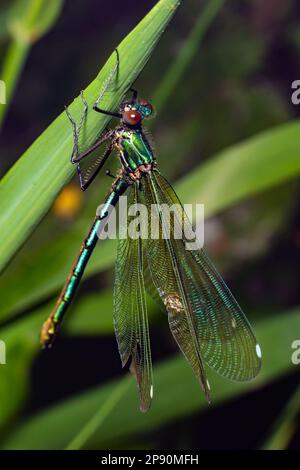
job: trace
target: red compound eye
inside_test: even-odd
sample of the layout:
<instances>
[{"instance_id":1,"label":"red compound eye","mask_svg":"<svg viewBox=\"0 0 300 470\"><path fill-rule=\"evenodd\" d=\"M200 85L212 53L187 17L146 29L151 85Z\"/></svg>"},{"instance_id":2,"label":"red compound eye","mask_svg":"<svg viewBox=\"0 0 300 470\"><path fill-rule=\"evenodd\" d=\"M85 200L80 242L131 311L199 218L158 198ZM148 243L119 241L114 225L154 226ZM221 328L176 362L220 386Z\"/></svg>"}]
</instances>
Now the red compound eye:
<instances>
[{"instance_id":1,"label":"red compound eye","mask_svg":"<svg viewBox=\"0 0 300 470\"><path fill-rule=\"evenodd\" d=\"M131 110L133 109L126 111L123 112L123 120L126 124L134 126L139 124L141 122L142 118L141 114L136 110Z\"/></svg>"}]
</instances>

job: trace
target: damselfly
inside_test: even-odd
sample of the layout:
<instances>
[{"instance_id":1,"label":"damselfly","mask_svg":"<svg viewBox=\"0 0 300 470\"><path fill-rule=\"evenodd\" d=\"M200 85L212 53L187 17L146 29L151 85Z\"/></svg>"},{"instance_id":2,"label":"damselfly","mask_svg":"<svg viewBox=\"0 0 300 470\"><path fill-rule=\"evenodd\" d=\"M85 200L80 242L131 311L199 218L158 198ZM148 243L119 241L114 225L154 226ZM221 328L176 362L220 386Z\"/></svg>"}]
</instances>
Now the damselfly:
<instances>
[{"instance_id":1,"label":"damselfly","mask_svg":"<svg viewBox=\"0 0 300 470\"><path fill-rule=\"evenodd\" d=\"M99 98L93 107L95 111L121 120L114 130L108 130L86 151L79 153L78 141L82 118L78 128L67 110L73 128L74 148L71 160L77 166L82 190L89 186L113 150L117 151L121 164L121 169L112 186L85 239L56 305L42 329L41 341L44 346L50 346L73 298L88 261L105 226L110 208L116 206L121 195L127 194L129 205L141 203L149 207L155 207L155 211L149 211L159 229L159 236L156 240L149 237L124 238L118 241L115 275L114 300L114 327L123 367L130 361L130 369L137 381L141 410L146 411L150 406L153 394L152 366L145 291L148 291L167 313L170 329L178 345L197 377L208 401L210 401L210 387L205 373L204 362L225 378L240 381L250 380L258 374L261 364L261 351L252 329L237 302L203 249L186 250L184 238L174 237L174 226L169 237L165 236L166 218L162 205L176 207L174 218L189 223L175 192L165 178L159 172L153 150L142 128L142 121L153 115L153 108L150 103L139 98L136 90L131 90L132 98L123 102L118 113L98 108ZM103 143L108 144L104 154L85 165L92 153ZM109 77L108 84L113 80L118 63ZM88 106L82 93L85 115Z\"/></svg>"}]
</instances>

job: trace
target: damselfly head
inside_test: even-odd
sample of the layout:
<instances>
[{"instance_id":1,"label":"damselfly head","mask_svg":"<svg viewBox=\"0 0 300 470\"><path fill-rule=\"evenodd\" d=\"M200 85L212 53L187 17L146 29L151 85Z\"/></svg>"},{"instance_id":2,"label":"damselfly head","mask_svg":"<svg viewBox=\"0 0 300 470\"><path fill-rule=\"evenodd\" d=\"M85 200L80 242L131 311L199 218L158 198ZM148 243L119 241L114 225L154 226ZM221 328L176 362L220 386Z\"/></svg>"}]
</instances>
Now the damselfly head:
<instances>
[{"instance_id":1,"label":"damselfly head","mask_svg":"<svg viewBox=\"0 0 300 470\"><path fill-rule=\"evenodd\" d=\"M122 119L124 123L130 126L138 126L144 118L149 118L154 111L151 104L145 100L141 99L138 99L131 102L127 101L122 104L121 109L122 115Z\"/></svg>"}]
</instances>

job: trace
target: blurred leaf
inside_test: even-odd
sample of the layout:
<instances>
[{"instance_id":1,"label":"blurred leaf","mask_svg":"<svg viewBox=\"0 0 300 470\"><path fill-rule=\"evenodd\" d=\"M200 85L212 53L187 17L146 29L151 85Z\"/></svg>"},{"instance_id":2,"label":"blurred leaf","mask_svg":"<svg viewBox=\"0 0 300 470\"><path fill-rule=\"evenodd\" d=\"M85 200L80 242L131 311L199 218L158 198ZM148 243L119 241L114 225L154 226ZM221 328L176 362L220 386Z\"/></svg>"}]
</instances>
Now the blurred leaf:
<instances>
[{"instance_id":1,"label":"blurred leaf","mask_svg":"<svg viewBox=\"0 0 300 470\"><path fill-rule=\"evenodd\" d=\"M259 192L275 186L299 174L300 170L300 143L298 137L300 130L300 121L293 121L259 134L243 142L222 151L213 159L184 178L177 187L178 193L185 196L183 200L186 204L196 201L204 202L206 216L222 210L236 202L256 194Z\"/></svg>"},{"instance_id":2,"label":"blurred leaf","mask_svg":"<svg viewBox=\"0 0 300 470\"><path fill-rule=\"evenodd\" d=\"M82 448L86 443L94 434L97 430L99 432L100 427L102 426L106 419L112 411L116 406L128 388L130 383L128 377L120 381L113 391L101 406L99 409L83 427L79 431L77 435L75 435L71 442L67 445L66 450L77 450Z\"/></svg>"},{"instance_id":3,"label":"blurred leaf","mask_svg":"<svg viewBox=\"0 0 300 470\"><path fill-rule=\"evenodd\" d=\"M12 41L9 46L6 54L1 72L1 77L4 82L6 86L6 94L5 98L6 104L0 107L0 125L1 125L9 108L9 104L11 100L19 79L29 51L29 44Z\"/></svg>"},{"instance_id":4,"label":"blurred leaf","mask_svg":"<svg viewBox=\"0 0 300 470\"><path fill-rule=\"evenodd\" d=\"M114 334L113 323L113 289L107 289L95 294L90 293L90 294L83 296L72 306L72 312L67 321L65 331L70 334L76 335L89 335L93 336L101 334L101 335ZM149 318L154 318L157 307L152 299L147 298L147 312ZM48 316L53 306L53 301L51 304L47 304L47 308L44 308L45 314L45 318Z\"/></svg>"},{"instance_id":5,"label":"blurred leaf","mask_svg":"<svg viewBox=\"0 0 300 470\"><path fill-rule=\"evenodd\" d=\"M14 322L14 324L1 329L0 339L5 342L6 348L6 365L0 365L0 401L2 405L0 408L0 431L2 433L6 426L12 422L18 410L25 400L29 390L30 366L38 348L36 330L41 323L40 319L35 316L34 316Z\"/></svg>"},{"instance_id":6,"label":"blurred leaf","mask_svg":"<svg viewBox=\"0 0 300 470\"><path fill-rule=\"evenodd\" d=\"M300 141L298 137L300 132L300 124L298 120L267 131L229 148L221 152L211 160L195 169L182 179L175 187L183 203L204 203L206 217L214 214L244 199L281 183L299 174L300 168ZM64 281L73 262L75 256L90 220L83 217L73 229L52 242L48 240L35 251L25 253L20 263L13 264L2 277L0 283L1 295L1 320L13 314L13 310L23 309L49 295L59 288ZM99 244L94 255L89 262L86 272L87 276L113 265L115 245L114 240L109 240ZM10 289L13 284L15 289Z\"/></svg>"},{"instance_id":7,"label":"blurred leaf","mask_svg":"<svg viewBox=\"0 0 300 470\"><path fill-rule=\"evenodd\" d=\"M13 4L5 18L7 23L6 27L9 32L11 37L11 41L4 59L1 72L1 79L6 83L6 105L0 107L0 124L1 124L7 112L9 104L11 100L21 74L31 46L35 42L52 27L61 11L63 4L63 0L52 0L51 2L47 0L16 0Z\"/></svg>"},{"instance_id":8,"label":"blurred leaf","mask_svg":"<svg viewBox=\"0 0 300 470\"><path fill-rule=\"evenodd\" d=\"M0 40L3 40L7 38L9 34L7 25L8 21L7 19L10 12L10 7L7 5L3 5L5 6L1 6L0 15Z\"/></svg>"},{"instance_id":9,"label":"blurred leaf","mask_svg":"<svg viewBox=\"0 0 300 470\"><path fill-rule=\"evenodd\" d=\"M65 330L71 334L88 335L109 334L113 334L113 293L111 288L106 290L102 290L101 293L94 294L90 293L89 295L82 296L72 307L72 313L67 321ZM45 318L48 316L53 305L49 305L48 313L45 308Z\"/></svg>"},{"instance_id":10,"label":"blurred leaf","mask_svg":"<svg viewBox=\"0 0 300 470\"><path fill-rule=\"evenodd\" d=\"M62 9L64 1L62 0L53 0L50 2L46 0L16 0L10 10L10 13L8 19L8 27L13 38L17 41L25 43L32 43L38 40L41 36L46 34L55 22Z\"/></svg>"},{"instance_id":11,"label":"blurred leaf","mask_svg":"<svg viewBox=\"0 0 300 470\"><path fill-rule=\"evenodd\" d=\"M296 422L296 418L299 412L300 408L300 387L298 387L280 414L271 430L270 435L264 444L262 448L266 450L282 450L287 448L290 441L295 432L297 426Z\"/></svg>"},{"instance_id":12,"label":"blurred leaf","mask_svg":"<svg viewBox=\"0 0 300 470\"><path fill-rule=\"evenodd\" d=\"M209 27L224 4L225 0L211 0L205 2L203 9L199 15L194 27L189 36L177 54L175 59L165 74L153 96L153 101L158 109L161 110L168 101L171 95L179 84L181 79L197 52L200 43Z\"/></svg>"},{"instance_id":13,"label":"blurred leaf","mask_svg":"<svg viewBox=\"0 0 300 470\"><path fill-rule=\"evenodd\" d=\"M72 134L67 116L64 111L31 146L1 181L0 190L1 209L0 214L1 238L0 261L0 268L4 267L22 244L47 211L61 188L68 182L75 170L69 160L72 148ZM120 58L120 64L114 85L115 90L108 90L102 100L102 106L106 109L117 109L123 97L145 65L158 40L180 4L179 0L160 0L150 12L122 42L118 47ZM114 51L96 78L85 90L85 98L91 106L95 102L116 63L116 55ZM87 147L94 142L106 125L109 119L93 111L90 106L84 130L84 139ZM70 106L70 111L76 121L82 113L82 103L79 96Z\"/></svg>"},{"instance_id":14,"label":"blurred leaf","mask_svg":"<svg viewBox=\"0 0 300 470\"><path fill-rule=\"evenodd\" d=\"M263 255L269 251L271 243L275 236L286 229L292 218L297 201L297 190L298 186L296 180L282 185L275 191L271 189L263 192L232 207L217 217L213 217L206 222L205 229L205 239L208 250L217 255L218 259L218 266L220 269L234 266L234 270L248 259L253 264L258 257ZM249 275L247 268L244 275Z\"/></svg>"},{"instance_id":15,"label":"blurred leaf","mask_svg":"<svg viewBox=\"0 0 300 470\"><path fill-rule=\"evenodd\" d=\"M32 361L40 349L39 340L39 332L42 324L49 314L53 305L53 301L36 310L31 314L24 317L5 327L0 329L0 339L5 342L7 365L0 365L0 402L6 406L0 407L0 432L12 419L25 400L28 392L30 375L30 368ZM103 334L113 334L113 314L112 305L113 299L111 289L96 296L90 295L84 297L78 301L74 307L74 311L66 323L65 331L74 334L86 334L90 335ZM151 316L151 308L149 312Z\"/></svg>"},{"instance_id":16,"label":"blurred leaf","mask_svg":"<svg viewBox=\"0 0 300 470\"><path fill-rule=\"evenodd\" d=\"M9 362L8 364L0 366L0 398L2 405L0 411L0 433L8 423L12 421L18 410L26 399L29 387L29 367L34 356L34 352L28 345L24 345L21 341L19 344L7 345L7 355Z\"/></svg>"},{"instance_id":17,"label":"blurred leaf","mask_svg":"<svg viewBox=\"0 0 300 470\"><path fill-rule=\"evenodd\" d=\"M205 400L188 366L182 357L175 357L164 362L155 367L154 374L155 385L154 402L151 409L146 415L139 412L138 407L136 388L132 378L130 387L122 397L105 422L105 429L97 429L87 444L85 448L107 448L112 441L122 443L125 436L136 434L140 436L144 432L149 431L207 407ZM113 392L118 382L112 382L65 401L49 409L43 411L18 426L4 442L1 448L10 449L56 449L65 448L78 432ZM267 383L291 369L291 344L295 338L295 333L300 327L300 309L292 312L284 313L254 326L262 348L264 360L262 370L257 379L248 384L229 382L214 374L209 377L212 387L212 395L214 405L263 386Z\"/></svg>"},{"instance_id":18,"label":"blurred leaf","mask_svg":"<svg viewBox=\"0 0 300 470\"><path fill-rule=\"evenodd\" d=\"M206 52L204 67L207 67L209 75L216 77L222 77L222 80L232 80L236 78L240 80L247 77L256 70L263 62L266 54L267 44L259 34L256 34L251 31L251 24L244 21L243 15L241 16L236 5L232 2L228 2L222 17L222 27L220 27L208 45Z\"/></svg>"},{"instance_id":19,"label":"blurred leaf","mask_svg":"<svg viewBox=\"0 0 300 470\"><path fill-rule=\"evenodd\" d=\"M29 390L30 372L31 363L40 349L39 338L39 332L42 324L49 314L53 305L53 301L37 309L32 313L15 321L11 324L0 329L0 339L5 342L6 348L6 356L7 364L0 366L0 402L6 406L0 406L0 433L14 417L26 399ZM101 295L92 295L86 296L79 300L74 307L74 312L66 323L65 331L74 334L94 335L99 334L113 334L113 312L112 305L113 299L111 290L101 292Z\"/></svg>"}]
</instances>

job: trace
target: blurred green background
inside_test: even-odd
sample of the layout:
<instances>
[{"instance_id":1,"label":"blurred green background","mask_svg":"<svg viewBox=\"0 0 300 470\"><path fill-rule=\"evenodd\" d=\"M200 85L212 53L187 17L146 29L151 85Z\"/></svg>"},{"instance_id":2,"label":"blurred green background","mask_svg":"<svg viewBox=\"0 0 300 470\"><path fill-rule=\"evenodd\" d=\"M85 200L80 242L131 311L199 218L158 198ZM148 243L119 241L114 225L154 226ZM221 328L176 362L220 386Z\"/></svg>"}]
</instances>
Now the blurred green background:
<instances>
[{"instance_id":1,"label":"blurred green background","mask_svg":"<svg viewBox=\"0 0 300 470\"><path fill-rule=\"evenodd\" d=\"M291 103L291 83L300 77L300 4L295 0L230 0L189 1L183 2L135 84L141 95L153 103L158 112L155 121L149 122L161 171L175 186L183 202L204 202L206 210L206 247L244 309L256 332L263 351L263 369L258 378L249 384L230 383L208 372L212 386L212 406L207 405L189 368L179 354L169 331L166 318L150 303L151 333L155 388L153 406L146 415L140 414L134 382L121 367L112 325L114 243L109 242L95 250L89 270L63 329L52 350L40 352L38 342L39 327L47 316L67 275L91 220L111 181L103 175L99 177L87 193L80 193L76 177L62 191L45 217L4 270L0 280L0 339L6 342L7 365L0 365L0 448L181 449L299 448L300 367L292 363L292 342L300 338L300 209L299 205L300 139L299 108ZM0 78L6 82L8 104L0 107L0 168L3 176L27 148L95 76L113 50L157 2L148 0L115 1L81 0L52 1L44 9L42 0L1 1L0 12ZM4 207L0 199L1 214L13 208ZM110 162L111 171L117 166Z\"/></svg>"}]
</instances>

